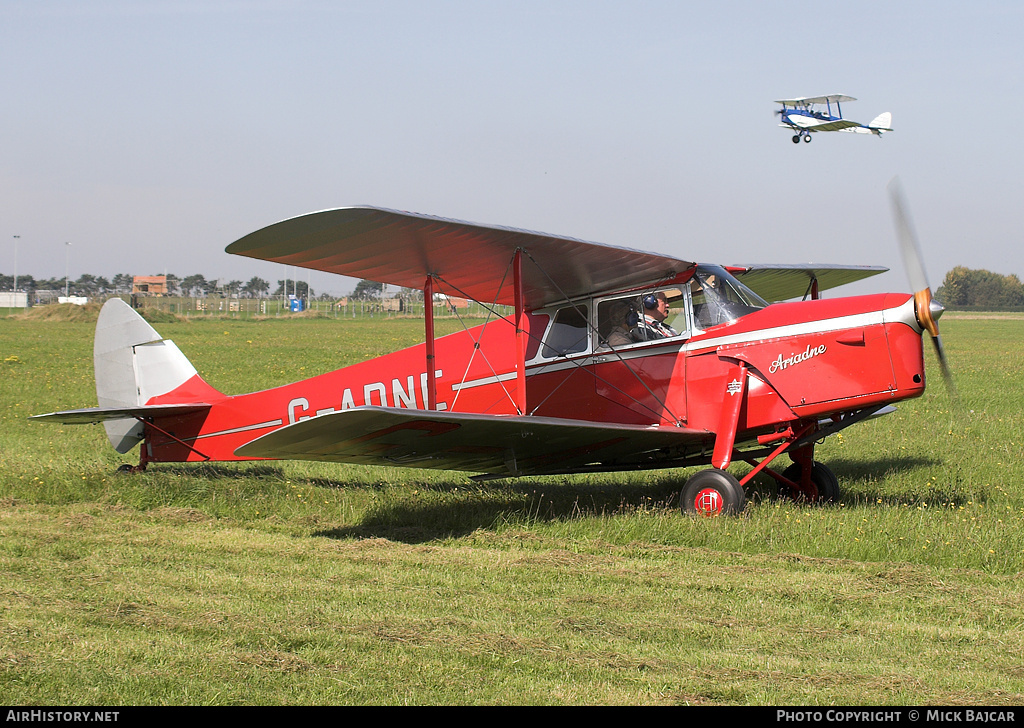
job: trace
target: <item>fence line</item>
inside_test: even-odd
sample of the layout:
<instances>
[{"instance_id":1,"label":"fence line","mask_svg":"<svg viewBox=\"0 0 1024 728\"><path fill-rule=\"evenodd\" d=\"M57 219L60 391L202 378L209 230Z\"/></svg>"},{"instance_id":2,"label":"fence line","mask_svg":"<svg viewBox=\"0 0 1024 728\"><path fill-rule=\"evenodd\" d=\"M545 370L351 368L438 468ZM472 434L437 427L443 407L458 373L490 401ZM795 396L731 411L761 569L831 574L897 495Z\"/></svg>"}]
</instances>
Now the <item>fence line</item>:
<instances>
[{"instance_id":1,"label":"fence line","mask_svg":"<svg viewBox=\"0 0 1024 728\"><path fill-rule=\"evenodd\" d=\"M215 296L201 297L133 296L124 294L89 298L93 302L102 303L111 298L119 298L139 310L149 310L191 317L224 317L236 318L316 316L338 318L403 317L424 318L425 310L423 301L404 301L397 299L370 301L349 299L304 301L300 309L291 301L277 298L231 298ZM433 312L434 317L486 317L492 310L503 316L513 314L512 306L487 305L472 301L458 301L453 304L435 302Z\"/></svg>"}]
</instances>

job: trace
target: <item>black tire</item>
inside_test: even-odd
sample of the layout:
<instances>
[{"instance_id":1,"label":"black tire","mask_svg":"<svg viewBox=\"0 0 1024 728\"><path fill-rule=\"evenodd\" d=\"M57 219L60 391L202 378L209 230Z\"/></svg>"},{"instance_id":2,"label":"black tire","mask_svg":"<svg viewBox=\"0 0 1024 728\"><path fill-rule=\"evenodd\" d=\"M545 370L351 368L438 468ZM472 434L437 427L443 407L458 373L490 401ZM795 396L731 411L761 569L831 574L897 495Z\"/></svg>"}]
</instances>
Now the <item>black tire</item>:
<instances>
[{"instance_id":1,"label":"black tire","mask_svg":"<svg viewBox=\"0 0 1024 728\"><path fill-rule=\"evenodd\" d=\"M822 504L838 502L841 496L838 480L834 473L826 466L819 462L813 461L810 478L812 493L805 493L793 490L788 486L780 484L778 490L779 498ZM802 465L795 463L782 472L782 476L797 483L801 481Z\"/></svg>"},{"instance_id":2,"label":"black tire","mask_svg":"<svg viewBox=\"0 0 1024 728\"><path fill-rule=\"evenodd\" d=\"M810 142L812 138L810 133L807 133L804 137L803 141L806 143Z\"/></svg>"},{"instance_id":3,"label":"black tire","mask_svg":"<svg viewBox=\"0 0 1024 728\"><path fill-rule=\"evenodd\" d=\"M738 480L727 471L716 469L709 469L697 473L688 479L681 492L680 508L683 513L706 516L733 515L741 513L745 509L746 499L744 491Z\"/></svg>"},{"instance_id":4,"label":"black tire","mask_svg":"<svg viewBox=\"0 0 1024 728\"><path fill-rule=\"evenodd\" d=\"M795 135L791 138L794 144L798 144L800 141L800 135Z\"/></svg>"}]
</instances>

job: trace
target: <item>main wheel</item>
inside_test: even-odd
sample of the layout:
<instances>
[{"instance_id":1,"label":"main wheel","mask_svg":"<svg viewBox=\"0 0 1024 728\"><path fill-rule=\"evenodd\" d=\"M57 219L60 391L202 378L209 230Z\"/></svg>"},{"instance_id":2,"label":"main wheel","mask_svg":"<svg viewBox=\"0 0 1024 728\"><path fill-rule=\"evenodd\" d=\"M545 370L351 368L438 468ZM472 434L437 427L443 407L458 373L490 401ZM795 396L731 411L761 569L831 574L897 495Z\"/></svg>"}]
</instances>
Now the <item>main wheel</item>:
<instances>
[{"instance_id":1,"label":"main wheel","mask_svg":"<svg viewBox=\"0 0 1024 728\"><path fill-rule=\"evenodd\" d=\"M810 133L808 133L804 135L804 139L803 140L806 144L810 142L812 138Z\"/></svg>"},{"instance_id":2,"label":"main wheel","mask_svg":"<svg viewBox=\"0 0 1024 728\"><path fill-rule=\"evenodd\" d=\"M792 137L792 141L795 145L799 143L801 138L800 135L795 135Z\"/></svg>"},{"instance_id":3,"label":"main wheel","mask_svg":"<svg viewBox=\"0 0 1024 728\"><path fill-rule=\"evenodd\" d=\"M684 514L696 514L704 516L733 515L743 511L746 501L744 490L737 479L727 471L716 469L709 469L697 473L688 479L681 492L681 509Z\"/></svg>"},{"instance_id":4,"label":"main wheel","mask_svg":"<svg viewBox=\"0 0 1024 728\"><path fill-rule=\"evenodd\" d=\"M820 462L814 461L812 465L810 476L810 492L796 491L785 485L779 485L778 492L780 497L793 500L805 500L812 503L824 504L838 501L841 495L837 477L829 468ZM801 481L802 465L795 463L782 472L782 476L799 484Z\"/></svg>"}]
</instances>

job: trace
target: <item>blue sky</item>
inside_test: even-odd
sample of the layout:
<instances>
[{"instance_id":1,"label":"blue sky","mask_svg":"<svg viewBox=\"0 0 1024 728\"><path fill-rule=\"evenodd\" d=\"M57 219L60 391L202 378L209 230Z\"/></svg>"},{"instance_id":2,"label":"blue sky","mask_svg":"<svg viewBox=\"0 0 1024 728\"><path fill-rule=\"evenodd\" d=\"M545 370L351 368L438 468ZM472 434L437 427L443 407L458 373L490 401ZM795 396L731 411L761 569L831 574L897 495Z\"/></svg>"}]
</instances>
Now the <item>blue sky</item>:
<instances>
[{"instance_id":1,"label":"blue sky","mask_svg":"<svg viewBox=\"0 0 1024 728\"><path fill-rule=\"evenodd\" d=\"M779 2L386 0L341 2L255 0L119 1L0 0L0 271L40 277L170 273L245 280L256 275L275 282L286 275L284 267L226 255L225 246L253 230L304 212L347 205L368 204L553 233L717 263L839 263L889 266L893 271L847 291L909 290L895 241L886 185L897 174L902 181L935 289L948 269L960 264L1024 277L1022 100L1024 5L1018 2ZM845 115L867 123L882 111L892 111L894 132L883 137L819 133L811 144L794 145L773 114L776 99L829 93L851 94ZM317 291L348 292L354 281L291 269Z\"/></svg>"}]
</instances>

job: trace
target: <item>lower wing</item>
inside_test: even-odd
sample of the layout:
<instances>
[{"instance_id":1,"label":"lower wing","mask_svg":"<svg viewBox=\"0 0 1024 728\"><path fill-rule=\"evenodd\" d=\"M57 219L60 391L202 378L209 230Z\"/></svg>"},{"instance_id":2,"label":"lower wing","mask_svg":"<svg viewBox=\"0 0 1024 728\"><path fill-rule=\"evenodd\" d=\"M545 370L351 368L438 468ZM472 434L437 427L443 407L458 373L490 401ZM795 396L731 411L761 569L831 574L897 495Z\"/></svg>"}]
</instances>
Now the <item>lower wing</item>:
<instances>
[{"instance_id":1,"label":"lower wing","mask_svg":"<svg viewBox=\"0 0 1024 728\"><path fill-rule=\"evenodd\" d=\"M844 119L831 121L811 121L806 124L800 124L806 129L813 132L822 131L844 131L856 127L862 127L856 122Z\"/></svg>"},{"instance_id":2,"label":"lower wing","mask_svg":"<svg viewBox=\"0 0 1024 728\"><path fill-rule=\"evenodd\" d=\"M714 440L713 433L674 427L616 425L555 418L486 415L469 413L435 412L402 408L362 407L320 416L288 425L252 441L234 451L239 457L308 460L466 471L504 476L582 471L597 467L630 469L661 459L683 457L689 450L698 452Z\"/></svg>"}]
</instances>

